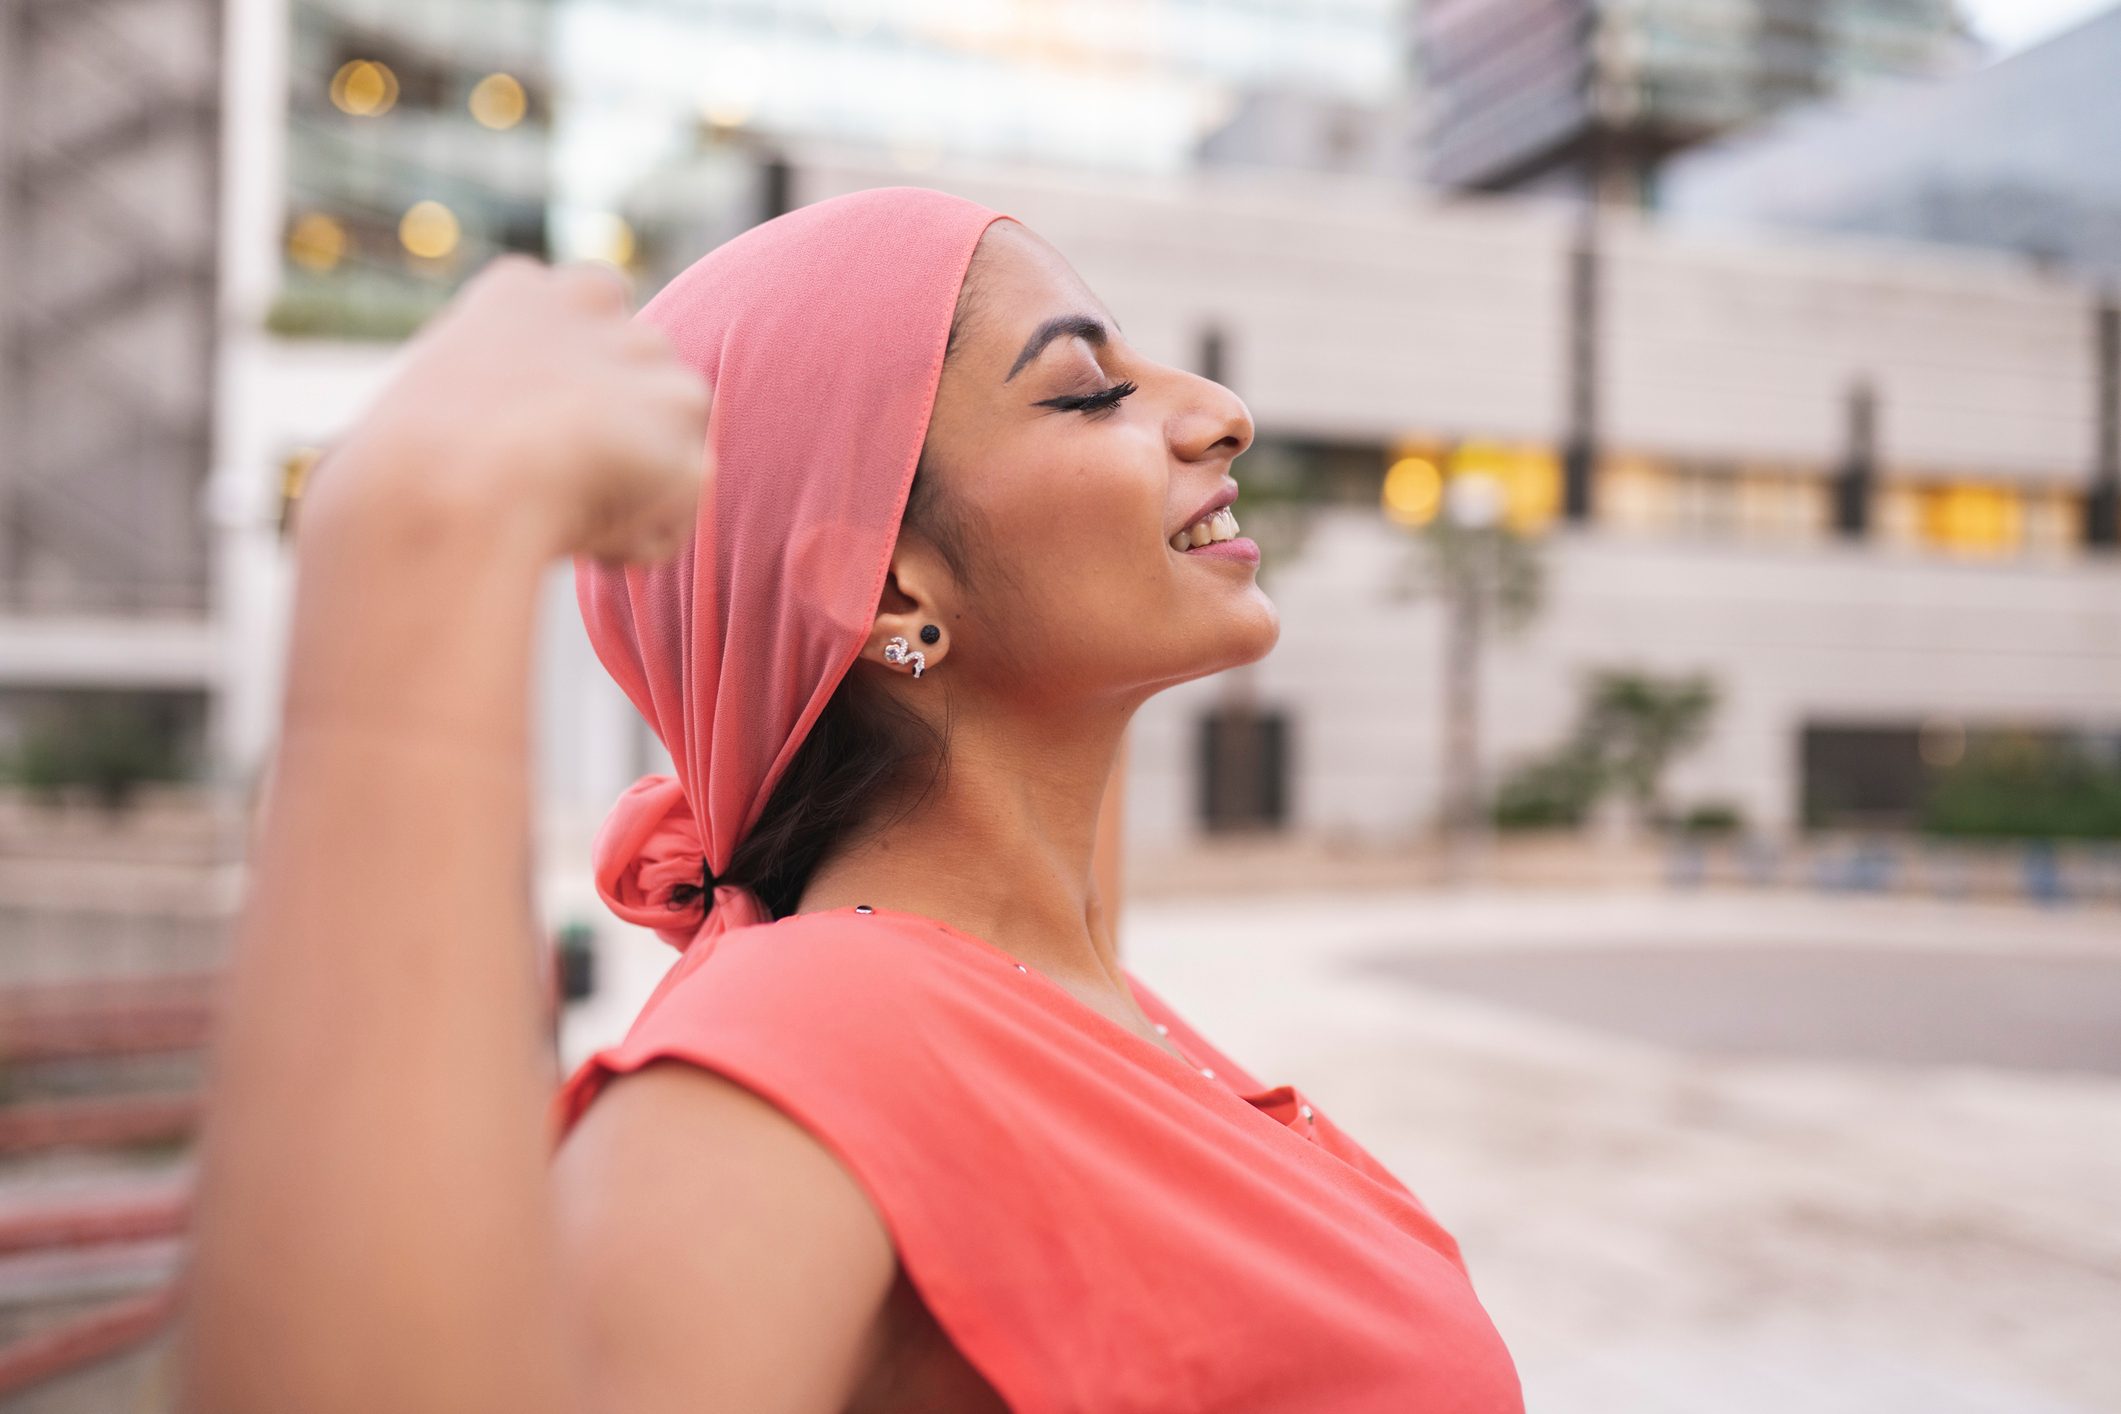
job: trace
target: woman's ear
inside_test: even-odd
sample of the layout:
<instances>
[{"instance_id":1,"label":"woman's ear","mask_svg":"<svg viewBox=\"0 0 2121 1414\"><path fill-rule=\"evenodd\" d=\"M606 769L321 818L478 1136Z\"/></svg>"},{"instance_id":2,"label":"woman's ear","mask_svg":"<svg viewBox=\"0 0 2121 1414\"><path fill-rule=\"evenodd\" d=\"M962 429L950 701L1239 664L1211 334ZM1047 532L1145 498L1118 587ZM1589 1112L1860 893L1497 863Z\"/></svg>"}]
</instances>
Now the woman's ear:
<instances>
[{"instance_id":1,"label":"woman's ear","mask_svg":"<svg viewBox=\"0 0 2121 1414\"><path fill-rule=\"evenodd\" d=\"M918 543L913 537L902 536L891 562L870 636L863 655L910 673L913 653L922 654L922 673L933 669L948 655L951 639L943 609L948 594L949 577L934 549ZM886 654L894 639L904 639L904 658L895 664Z\"/></svg>"}]
</instances>

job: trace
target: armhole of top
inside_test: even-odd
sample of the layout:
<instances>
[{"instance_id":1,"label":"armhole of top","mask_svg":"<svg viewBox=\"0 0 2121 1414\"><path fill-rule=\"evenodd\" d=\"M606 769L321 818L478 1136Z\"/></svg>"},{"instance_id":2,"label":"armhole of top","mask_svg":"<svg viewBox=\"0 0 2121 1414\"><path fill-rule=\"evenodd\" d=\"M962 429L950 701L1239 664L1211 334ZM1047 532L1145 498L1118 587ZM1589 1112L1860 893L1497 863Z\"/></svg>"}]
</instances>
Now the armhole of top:
<instances>
[{"instance_id":1,"label":"armhole of top","mask_svg":"<svg viewBox=\"0 0 2121 1414\"><path fill-rule=\"evenodd\" d=\"M1018 1369L1006 1331L984 1320L972 1302L957 1300L949 1285L950 1252L925 1250L907 1241L906 1226L887 1198L879 1178L840 1135L792 1091L747 1066L680 1036L612 1046L591 1055L568 1083L561 1097L573 1107L559 1143L613 1081L658 1060L679 1060L746 1088L787 1117L821 1145L855 1182L884 1226L899 1268L958 1351L1011 1408L1026 1407L1024 1391L1036 1388L1037 1371Z\"/></svg>"}]
</instances>

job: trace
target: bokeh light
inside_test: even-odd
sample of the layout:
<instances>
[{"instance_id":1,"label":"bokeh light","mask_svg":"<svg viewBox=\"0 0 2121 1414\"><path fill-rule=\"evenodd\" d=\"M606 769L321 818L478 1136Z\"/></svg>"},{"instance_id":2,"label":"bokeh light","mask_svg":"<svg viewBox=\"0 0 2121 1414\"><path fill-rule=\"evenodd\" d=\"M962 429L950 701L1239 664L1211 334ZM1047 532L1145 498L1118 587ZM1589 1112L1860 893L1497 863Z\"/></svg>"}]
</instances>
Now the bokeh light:
<instances>
[{"instance_id":1,"label":"bokeh light","mask_svg":"<svg viewBox=\"0 0 2121 1414\"><path fill-rule=\"evenodd\" d=\"M410 207L400 221L399 236L402 244L409 253L422 258L437 259L448 256L457 248L461 233L457 218L450 208L436 200L423 200Z\"/></svg>"},{"instance_id":2,"label":"bokeh light","mask_svg":"<svg viewBox=\"0 0 2121 1414\"><path fill-rule=\"evenodd\" d=\"M399 92L398 78L387 65L373 60L359 59L344 63L333 76L330 87L331 100L336 107L349 115L363 117L381 116L395 105Z\"/></svg>"},{"instance_id":3,"label":"bokeh light","mask_svg":"<svg viewBox=\"0 0 2121 1414\"><path fill-rule=\"evenodd\" d=\"M1387 471L1382 494L1384 511L1392 520L1404 525L1421 527L1434 519L1442 500L1442 476L1434 463L1426 458L1410 456L1395 461Z\"/></svg>"},{"instance_id":4,"label":"bokeh light","mask_svg":"<svg viewBox=\"0 0 2121 1414\"><path fill-rule=\"evenodd\" d=\"M287 241L288 258L303 268L320 273L336 268L347 251L347 235L342 223L325 213L311 212L301 216L292 224Z\"/></svg>"},{"instance_id":5,"label":"bokeh light","mask_svg":"<svg viewBox=\"0 0 2121 1414\"><path fill-rule=\"evenodd\" d=\"M492 73L480 80L469 95L468 108L475 120L489 129L505 130L521 122L526 115L528 103L526 91L519 80L507 73Z\"/></svg>"}]
</instances>

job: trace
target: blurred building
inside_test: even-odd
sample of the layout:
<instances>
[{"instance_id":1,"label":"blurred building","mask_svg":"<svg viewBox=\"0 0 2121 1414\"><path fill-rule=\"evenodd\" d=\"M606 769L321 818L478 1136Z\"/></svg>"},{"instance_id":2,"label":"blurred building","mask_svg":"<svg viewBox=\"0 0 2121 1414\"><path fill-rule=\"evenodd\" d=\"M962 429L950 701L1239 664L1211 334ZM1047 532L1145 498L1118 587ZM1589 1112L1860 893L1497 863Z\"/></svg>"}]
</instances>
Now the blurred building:
<instances>
[{"instance_id":1,"label":"blurred building","mask_svg":"<svg viewBox=\"0 0 2121 1414\"><path fill-rule=\"evenodd\" d=\"M220 543L217 603L230 650L222 659L212 756L223 777L250 783L269 745L292 570L282 541L306 471L386 378L403 340L485 262L503 250L550 256L554 95L550 70L555 18L553 0L276 0L246 7L230 37L230 205L235 217L222 248L223 326L215 506Z\"/></svg>"},{"instance_id":2,"label":"blurred building","mask_svg":"<svg viewBox=\"0 0 2121 1414\"><path fill-rule=\"evenodd\" d=\"M1934 85L1807 109L1688 153L1672 162L1661 190L1661 206L1676 218L1694 222L1858 233L1994 249L2121 283L2121 46L2121 6L2062 35L1984 69Z\"/></svg>"},{"instance_id":3,"label":"blurred building","mask_svg":"<svg viewBox=\"0 0 2121 1414\"><path fill-rule=\"evenodd\" d=\"M1647 205L1660 165L1675 152L1783 109L1898 78L1948 73L1969 66L1978 51L1954 0L1422 0L1411 19L1428 113L1427 170L1432 182L1453 189L1529 191Z\"/></svg>"},{"instance_id":4,"label":"blurred building","mask_svg":"<svg viewBox=\"0 0 2121 1414\"><path fill-rule=\"evenodd\" d=\"M901 7L864 0L805 0L769 7L646 0L283 0L250 8L235 44L246 59L234 75L239 220L227 244L220 487L224 621L231 641L213 754L231 780L252 780L271 733L289 570L278 523L312 457L344 428L388 373L398 340L497 249L616 260L652 284L789 199L771 157L781 143L824 137L864 141L908 175L955 154L1023 157L1099 170L1175 170L1250 91L1277 89L1383 100L1400 84L1394 0L1160 2L1101 13L1094 24L1065 7ZM554 790L588 799L653 758L628 725L631 709L604 702L590 726L554 706ZM572 614L562 586L555 586L555 614Z\"/></svg>"},{"instance_id":5,"label":"blurred building","mask_svg":"<svg viewBox=\"0 0 2121 1414\"><path fill-rule=\"evenodd\" d=\"M1261 96L1361 113L1399 103L1407 81L1399 0L1139 0L1121 5L928 5L869 0L789 0L780 4L693 4L680 0L575 0L562 8L557 54L569 99L558 150L559 236L569 254L602 255L629 238L614 216L648 178L719 143L841 142L867 146L908 174L954 158L1023 161L1090 172L1177 172L1191 165L1200 142Z\"/></svg>"},{"instance_id":6,"label":"blurred building","mask_svg":"<svg viewBox=\"0 0 2121 1414\"><path fill-rule=\"evenodd\" d=\"M1677 804L1717 803L1769 836L1817 825L1908 824L1918 775L1990 730L2030 730L2110 744L2121 730L2121 561L2112 552L2102 415L2121 383L2097 291L1982 255L1873 249L1864 243L1690 237L1614 212L1589 250L1566 203L1417 201L1398 184L1280 172L1216 171L1175 179L957 163L924 178L1023 218L1067 254L1148 354L1220 376L1249 401L1260 440L1237 464L1240 523L1268 541L1267 584L1285 619L1281 646L1257 666L1161 693L1137 718L1128 801L1130 842L1165 846L1234 826L1385 843L1424 835L1442 805L1446 618L1436 594L1397 595L1426 554L1418 522L1455 477L1484 474L1502 484L1506 517L1546 563L1545 601L1522 634L1493 638L1483 664L1483 781L1567 731L1584 675L1605 666L1712 677L1723 702L1707 742L1672 774ZM547 670L556 724L550 779L582 785L576 829L586 829L620 784L582 772L583 744L630 732L637 763L657 752L597 671L561 598ZM779 178L792 204L906 176L856 152L803 149ZM1257 733L1267 782L1220 775L1217 740L1234 729ZM1563 453L1586 435L1589 480L1572 515Z\"/></svg>"},{"instance_id":7,"label":"blurred building","mask_svg":"<svg viewBox=\"0 0 2121 1414\"><path fill-rule=\"evenodd\" d=\"M1357 173L1412 181L1419 176L1419 131L1413 102L1404 99L1380 103L1356 103L1304 94L1271 91L1245 95L1227 121L1201 139L1194 156L1201 166L1251 166L1321 172Z\"/></svg>"},{"instance_id":8,"label":"blurred building","mask_svg":"<svg viewBox=\"0 0 2121 1414\"><path fill-rule=\"evenodd\" d=\"M1269 582L1289 629L1261 665L1160 695L1140 717L1129 802L1132 839L1153 846L1233 827L1388 841L1425 834L1442 802L1444 613L1433 595L1397 596L1424 553L1407 508L1458 477L1481 473L1505 486L1507 517L1547 562L1546 602L1524 635L1494 641L1484 662L1483 779L1566 729L1582 674L1607 665L1714 675L1725 696L1711 739L1672 778L1681 803L1717 799L1771 834L1820 819L1841 759L1928 750L1999 722L2082 734L2111 730L2121 690L2121 572L2104 550L2100 405L2116 382L2095 291L1982 256L1883 254L1841 241L1685 238L1615 212L1590 242L1571 203L1430 201L1389 176L1389 153L1334 126L1370 101L1243 99L1230 81L1128 70L1097 47L1148 41L1126 28L1069 50L1048 30L935 29L841 6L764 15L585 2L556 16L562 103L551 131L555 255L601 254L632 266L650 290L701 252L771 213L859 185L932 181L1023 217L1067 252L1150 353L1224 378L1251 403L1261 440L1239 465L1247 532L1271 536ZM223 463L228 670L223 759L245 780L269 744L288 565L276 528L283 467L339 433L391 367L390 341L287 334L288 291L327 274L293 258L300 204L329 194L295 167L303 140L287 96L305 83L328 102L350 49L307 48L300 26L258 34L269 63L245 66L247 217L231 236L229 344ZM552 858L575 859L611 798L640 772L663 768L660 747L588 653L563 569L551 581L539 675L540 780ZM1310 110L1310 137L1350 158L1339 176L1305 171L1309 158L1239 159L1246 113ZM1137 143L1074 100L1049 132L1027 95L1086 84L1139 120ZM1260 745L1244 782L1217 764L1233 731ZM1217 131L1232 135L1212 170L1187 170L1186 155ZM1327 17L1388 34L1355 4ZM1269 27L1284 55L1319 55ZM334 108L320 122L388 123ZM458 138L509 137L469 121ZM1876 819L1905 804L1886 789Z\"/></svg>"},{"instance_id":9,"label":"blurred building","mask_svg":"<svg viewBox=\"0 0 2121 1414\"><path fill-rule=\"evenodd\" d=\"M317 337L402 337L436 308L463 275L505 249L545 255L550 178L552 0L294 0L286 13L290 27L286 103L284 266L267 325L276 332Z\"/></svg>"},{"instance_id":10,"label":"blurred building","mask_svg":"<svg viewBox=\"0 0 2121 1414\"><path fill-rule=\"evenodd\" d=\"M79 0L68 4L0 2L0 762L34 775L129 751L136 765L164 774L195 766L203 750L207 695L221 658L209 614L211 567L203 497L209 479L218 280L222 57L220 0Z\"/></svg>"}]
</instances>

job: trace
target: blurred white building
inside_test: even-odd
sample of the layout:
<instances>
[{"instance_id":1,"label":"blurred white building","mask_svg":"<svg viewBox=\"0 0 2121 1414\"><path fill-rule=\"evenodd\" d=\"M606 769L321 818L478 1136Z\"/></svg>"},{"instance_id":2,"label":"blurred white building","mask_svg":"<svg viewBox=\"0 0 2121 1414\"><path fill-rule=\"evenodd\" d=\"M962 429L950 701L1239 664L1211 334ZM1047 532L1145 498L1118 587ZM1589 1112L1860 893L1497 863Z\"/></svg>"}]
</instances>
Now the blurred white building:
<instances>
[{"instance_id":1,"label":"blurred white building","mask_svg":"<svg viewBox=\"0 0 2121 1414\"><path fill-rule=\"evenodd\" d=\"M17 757L128 758L151 771L195 770L202 752L209 692L220 658L209 610L212 556L203 499L209 477L218 299L223 69L216 0L81 0L63 5L0 3L0 765Z\"/></svg>"},{"instance_id":2,"label":"blurred white building","mask_svg":"<svg viewBox=\"0 0 2121 1414\"><path fill-rule=\"evenodd\" d=\"M1432 598L1395 598L1418 538L1383 508L1389 469L1406 485L1483 473L1503 484L1509 523L1542 546L1551 580L1543 609L1521 636L1495 640L1484 658L1483 776L1555 741L1575 710L1579 675L1602 666L1712 674L1724 691L1713 733L1671 780L1678 803L1728 801L1761 830L1789 831L1825 807L1890 817L1927 743L2001 724L2094 735L2121 727L2121 562L2088 542L2112 532L2101 418L2118 382L2095 291L2000 259L1857 241L1684 238L1616 213L1587 244L1573 208L1522 200L1438 201L1376 177L952 156L896 142L834 147L756 124L752 112L664 114L660 146L615 151L609 180L570 187L564 151L556 184L579 242L635 261L650 285L769 210L865 185L911 181L942 185L1021 217L1066 251L1150 354L1216 374L1248 399L1261 441L1235 468L1250 497L1307 506L1309 531L1271 546L1266 582L1285 615L1281 647L1256 667L1164 693L1138 719L1128 803L1131 841L1167 845L1231 823L1383 842L1425 833L1441 803L1443 610ZM328 442L389 369L390 345L268 333L292 238L282 142L286 46L262 25L256 41L280 56L276 79L246 79L245 220L230 238L235 337L225 355L222 505L241 506L224 546L228 643L222 760L246 780L269 743L287 569L274 521L289 450ZM541 786L552 848L577 859L610 800L638 773L663 767L660 748L588 653L564 569L554 571L540 665ZM1232 793L1206 766L1211 719L1259 729L1272 778ZM837 44L829 13L802 43Z\"/></svg>"},{"instance_id":3,"label":"blurred white building","mask_svg":"<svg viewBox=\"0 0 2121 1414\"><path fill-rule=\"evenodd\" d=\"M1626 214L1605 221L1597 245L1593 381L1597 452L1586 514L1567 517L1562 452L1572 435L1571 295L1581 237L1572 211L1523 201L1437 203L1386 184L1283 173L1128 178L960 166L926 179L1020 217L1060 246L1151 355L1216 373L1248 399L1261 440L1235 467L1239 482L1311 502L1317 518L1297 556L1265 570L1286 625L1280 647L1246 676L1245 699L1283 719L1282 827L1375 840L1418 836L1437 815L1442 731L1442 606L1392 595L1416 544L1379 503L1388 467L1408 459L1504 482L1511 521L1543 544L1552 576L1544 608L1522 637L1497 640L1486 660L1485 774L1558 739L1576 708L1579 675L1603 665L1713 675L1725 696L1712 738L1673 777L1680 800L1726 800L1766 831L1796 829L1821 786L1853 788L1842 814L1890 813L1926 738L2002 725L2093 735L2121 730L2121 558L2086 543L2102 452L2100 410L2121 376L2101 343L2097 292L1995 259L1871 243L1724 241L1674 236ZM1169 844L1207 829L1204 724L1234 690L1225 680L1167 691L1138 718L1128 805L1133 840ZM907 177L858 156L819 154L793 167L792 201ZM1875 782L1819 779L1869 769ZM560 680L597 683L584 663Z\"/></svg>"},{"instance_id":4,"label":"blurred white building","mask_svg":"<svg viewBox=\"0 0 2121 1414\"><path fill-rule=\"evenodd\" d=\"M254 782L273 727L290 582L281 516L317 454L347 426L386 375L404 337L444 303L466 276L504 249L549 256L546 215L551 199L551 0L233 0L227 7L226 219L220 261L222 315L216 353L219 388L213 504L217 534L215 609L224 647L217 659L212 761L220 779L243 788Z\"/></svg>"}]
</instances>

